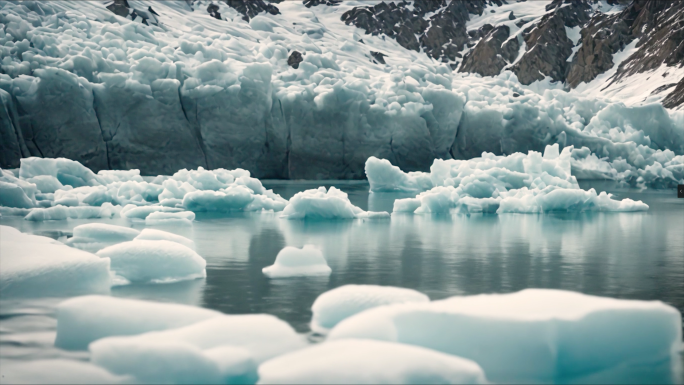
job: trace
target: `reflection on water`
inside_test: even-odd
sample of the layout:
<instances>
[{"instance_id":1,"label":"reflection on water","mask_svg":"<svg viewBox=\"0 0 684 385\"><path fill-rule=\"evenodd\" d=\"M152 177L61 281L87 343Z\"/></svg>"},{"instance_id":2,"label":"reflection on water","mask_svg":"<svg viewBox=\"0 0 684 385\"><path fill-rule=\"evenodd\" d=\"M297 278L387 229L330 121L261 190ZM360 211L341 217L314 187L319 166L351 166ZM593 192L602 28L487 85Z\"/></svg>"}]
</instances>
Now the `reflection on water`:
<instances>
[{"instance_id":1,"label":"reflection on water","mask_svg":"<svg viewBox=\"0 0 684 385\"><path fill-rule=\"evenodd\" d=\"M111 295L199 305L233 314L269 312L287 321L300 332L307 332L311 305L317 296L326 290L349 283L391 285L416 289L435 299L458 295L511 292L531 287L563 289L604 296L663 301L684 311L684 200L678 200L672 192L614 190L617 197L643 200L651 207L649 211L640 213L577 213L430 216L395 214L390 220L306 221L280 219L277 214L238 214L227 217L200 213L194 226L158 228L189 237L196 242L198 251L207 261L207 279L168 285L139 285L114 288ZM286 246L301 246L312 243L322 250L333 272L329 278L298 278L270 280L263 276L260 269L273 263L277 252ZM346 191L355 205L374 211L391 211L394 199L408 196L394 193L369 194L367 183L343 182L335 185ZM0 223L12 225L26 232L41 232L60 234L89 221L77 220L34 223L3 216ZM303 189L314 188L319 184L285 182L264 183L286 198ZM13 327L6 316L7 306L3 303L0 324L5 347L5 337ZM122 219L101 222L129 225ZM608 189L609 185L599 185L597 189ZM35 325L42 330L55 328Z\"/></svg>"}]
</instances>

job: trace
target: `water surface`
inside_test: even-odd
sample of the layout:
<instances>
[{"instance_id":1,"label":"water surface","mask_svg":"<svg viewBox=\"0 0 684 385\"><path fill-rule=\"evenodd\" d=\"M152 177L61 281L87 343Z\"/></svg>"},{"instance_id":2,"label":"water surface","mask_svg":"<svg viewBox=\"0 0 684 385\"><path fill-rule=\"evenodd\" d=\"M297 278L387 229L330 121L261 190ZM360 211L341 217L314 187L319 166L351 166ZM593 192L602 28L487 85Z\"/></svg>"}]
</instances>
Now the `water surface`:
<instances>
[{"instance_id":1,"label":"water surface","mask_svg":"<svg viewBox=\"0 0 684 385\"><path fill-rule=\"evenodd\" d=\"M207 279L160 285L133 285L112 288L112 296L182 303L206 307L233 314L270 313L288 322L300 332L308 333L312 302L323 292L345 284L370 284L399 286L419 290L434 300L459 295L512 292L528 288L554 288L608 297L664 301L684 312L684 199L677 199L674 189L665 191L618 189L608 182L587 182L581 187L612 191L618 198L642 200L651 207L646 213L563 213L484 215L422 215L396 214L389 220L304 221L281 219L278 213L249 213L229 215L199 214L193 226L162 226L157 228L185 236L196 241L198 253L207 260ZM0 308L0 358L26 358L65 356L85 359L84 353L66 353L52 347L55 326L54 307L61 299L2 301ZM301 246L311 243L321 248L333 272L329 278L297 278L269 280L261 272L262 268L272 264L278 251L287 246ZM266 181L265 185L288 199L303 189L334 185L348 193L352 203L366 210L391 211L394 199L412 195L393 193L368 193L368 182L312 182ZM57 237L90 220L28 222L19 217L2 217L0 222L27 232ZM140 228L144 227L119 218L98 221Z\"/></svg>"}]
</instances>

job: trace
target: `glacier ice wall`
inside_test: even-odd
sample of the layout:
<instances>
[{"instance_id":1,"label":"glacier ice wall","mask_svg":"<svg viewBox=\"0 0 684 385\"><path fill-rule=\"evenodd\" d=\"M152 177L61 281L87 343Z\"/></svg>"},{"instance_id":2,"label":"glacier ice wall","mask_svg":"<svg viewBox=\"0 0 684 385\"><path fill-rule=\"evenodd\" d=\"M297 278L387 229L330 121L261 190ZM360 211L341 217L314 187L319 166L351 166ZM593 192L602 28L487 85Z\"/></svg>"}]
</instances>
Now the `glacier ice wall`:
<instances>
[{"instance_id":1,"label":"glacier ice wall","mask_svg":"<svg viewBox=\"0 0 684 385\"><path fill-rule=\"evenodd\" d=\"M147 26L112 14L99 2L3 2L0 9L2 63L0 77L1 167L18 167L20 157L33 156L75 159L95 171L103 169L139 169L143 175L171 174L181 168L244 168L259 178L324 179L364 178L364 162L371 156L388 160L405 171L427 171L435 158L469 159L487 151L498 155L541 150L550 144L588 148L598 160L627 163L627 168L642 169L661 166L684 154L684 112L667 111L660 104L629 106L544 87L544 82L524 87L510 71L493 78L459 73L419 53L409 52L389 38L359 34L340 20L340 14L352 5L309 9L299 2L282 2L280 15L258 16L247 22L228 7L219 11L233 22L211 18L202 8L193 10L181 2L136 2L153 6L159 17L159 25ZM288 64L288 55L301 52L303 60L295 69ZM370 52L383 52L387 64L378 63Z\"/></svg>"}]
</instances>

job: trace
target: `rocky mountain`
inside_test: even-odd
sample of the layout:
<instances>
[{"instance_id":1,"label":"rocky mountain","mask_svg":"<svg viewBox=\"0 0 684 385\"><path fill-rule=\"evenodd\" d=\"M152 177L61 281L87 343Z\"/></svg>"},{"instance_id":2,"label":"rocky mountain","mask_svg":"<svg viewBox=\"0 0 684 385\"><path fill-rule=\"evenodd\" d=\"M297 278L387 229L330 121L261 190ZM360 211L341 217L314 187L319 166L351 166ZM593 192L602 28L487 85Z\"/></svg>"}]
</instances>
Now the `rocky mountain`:
<instances>
[{"instance_id":1,"label":"rocky mountain","mask_svg":"<svg viewBox=\"0 0 684 385\"><path fill-rule=\"evenodd\" d=\"M370 155L388 159L406 171L427 170L435 158L469 158L487 151L499 154L542 149L549 143L588 148L593 157L610 161L629 159L630 167L646 167L684 154L684 2L645 0L417 0L413 1L267 0L211 0L159 1L128 0L48 2L15 0L0 2L0 101L0 167L17 167L20 158L30 156L65 157L77 160L94 170L139 168L145 174L167 173L183 168L246 168L259 178L327 179L364 178L363 164Z\"/></svg>"}]
</instances>

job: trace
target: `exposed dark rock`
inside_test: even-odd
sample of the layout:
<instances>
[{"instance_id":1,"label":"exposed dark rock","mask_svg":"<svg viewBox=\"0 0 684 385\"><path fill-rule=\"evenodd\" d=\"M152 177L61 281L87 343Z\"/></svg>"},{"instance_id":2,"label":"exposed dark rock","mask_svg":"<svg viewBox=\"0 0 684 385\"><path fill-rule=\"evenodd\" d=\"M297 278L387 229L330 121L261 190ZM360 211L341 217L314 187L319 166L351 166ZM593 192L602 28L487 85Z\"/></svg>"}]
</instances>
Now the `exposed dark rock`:
<instances>
[{"instance_id":1,"label":"exposed dark rock","mask_svg":"<svg viewBox=\"0 0 684 385\"><path fill-rule=\"evenodd\" d=\"M126 17L129 15L130 11L129 6L127 0L114 0L112 4L108 4L106 8L115 14L122 17Z\"/></svg>"},{"instance_id":2,"label":"exposed dark rock","mask_svg":"<svg viewBox=\"0 0 684 385\"><path fill-rule=\"evenodd\" d=\"M513 11L511 11L508 17L510 21L511 20L515 20L516 18Z\"/></svg>"},{"instance_id":3,"label":"exposed dark rock","mask_svg":"<svg viewBox=\"0 0 684 385\"><path fill-rule=\"evenodd\" d=\"M288 58L287 63L290 66L296 69L298 69L299 65L303 60L303 58L301 53L297 51L293 51Z\"/></svg>"},{"instance_id":4,"label":"exposed dark rock","mask_svg":"<svg viewBox=\"0 0 684 385\"><path fill-rule=\"evenodd\" d=\"M403 1L398 3L390 2L389 4L382 2L373 6L357 7L344 13L341 18L345 23L365 30L367 34L376 35L385 35L394 39L405 48L417 51L423 50L427 54L435 59L447 62L456 60L458 53L470 39L465 29L465 24L470 18L469 14L476 14L480 15L484 12L485 0L453 1L449 2L445 0L415 0L412 5L412 9L408 7L409 3ZM430 18L426 18L427 13L434 13Z\"/></svg>"},{"instance_id":5,"label":"exposed dark rock","mask_svg":"<svg viewBox=\"0 0 684 385\"><path fill-rule=\"evenodd\" d=\"M207 12L213 17L220 20L222 19L219 11L219 7L215 4L211 3L207 8Z\"/></svg>"},{"instance_id":6,"label":"exposed dark rock","mask_svg":"<svg viewBox=\"0 0 684 385\"><path fill-rule=\"evenodd\" d=\"M248 21L258 15L259 13L266 12L270 14L275 15L280 13L279 9L275 6L271 4L267 4L262 0L224 0L226 4L233 8L237 11L242 14L245 21Z\"/></svg>"},{"instance_id":7,"label":"exposed dark rock","mask_svg":"<svg viewBox=\"0 0 684 385\"><path fill-rule=\"evenodd\" d=\"M639 12L630 28L632 37L640 39L637 45L638 50L619 65L615 78L616 82L624 77L656 69L664 63L668 66L679 66L684 65L684 1L676 0L650 0L648 1L635 1L630 7Z\"/></svg>"},{"instance_id":8,"label":"exposed dark rock","mask_svg":"<svg viewBox=\"0 0 684 385\"><path fill-rule=\"evenodd\" d=\"M655 89L655 90L651 92L651 95L654 95L659 94L670 89L670 88L678 86L677 85L677 83L671 83L659 87Z\"/></svg>"},{"instance_id":9,"label":"exposed dark rock","mask_svg":"<svg viewBox=\"0 0 684 385\"><path fill-rule=\"evenodd\" d=\"M684 103L684 77L677 85L675 89L668 95L662 100L662 103L665 108L674 108L679 106Z\"/></svg>"},{"instance_id":10,"label":"exposed dark rock","mask_svg":"<svg viewBox=\"0 0 684 385\"><path fill-rule=\"evenodd\" d=\"M571 28L582 25L590 20L589 13L591 8L585 1L577 0L555 0L546 7L550 12L543 17L536 27L529 31L524 31L524 38L527 50L520 60L513 68L521 84L529 84L549 76L555 81L565 81L568 64L567 60L572 53L573 43L567 36L565 27Z\"/></svg>"},{"instance_id":11,"label":"exposed dark rock","mask_svg":"<svg viewBox=\"0 0 684 385\"><path fill-rule=\"evenodd\" d=\"M380 52L370 51L371 56L378 62L382 64L386 64L384 57L388 55L386 55Z\"/></svg>"},{"instance_id":12,"label":"exposed dark rock","mask_svg":"<svg viewBox=\"0 0 684 385\"><path fill-rule=\"evenodd\" d=\"M307 8L311 8L313 6L324 5L331 6L335 6L340 5L338 4L342 2L342 0L303 0L303 3Z\"/></svg>"},{"instance_id":13,"label":"exposed dark rock","mask_svg":"<svg viewBox=\"0 0 684 385\"><path fill-rule=\"evenodd\" d=\"M503 68L512 62L517 57L519 48L518 38L514 38L503 44L508 39L510 32L509 26L501 26L493 29L483 37L475 47L466 55L462 65L459 69L459 72L470 72L477 73L483 76L494 76L499 74Z\"/></svg>"}]
</instances>

